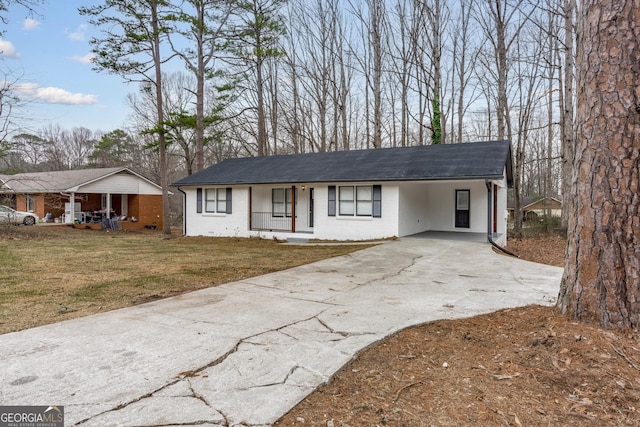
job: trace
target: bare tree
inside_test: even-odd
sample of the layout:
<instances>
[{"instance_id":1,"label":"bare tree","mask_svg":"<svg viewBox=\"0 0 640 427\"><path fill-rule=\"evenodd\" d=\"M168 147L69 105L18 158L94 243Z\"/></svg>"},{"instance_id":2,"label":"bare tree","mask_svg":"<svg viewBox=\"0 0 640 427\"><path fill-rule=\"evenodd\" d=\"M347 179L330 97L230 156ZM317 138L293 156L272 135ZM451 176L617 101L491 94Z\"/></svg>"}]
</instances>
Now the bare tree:
<instances>
[{"instance_id":1,"label":"bare tree","mask_svg":"<svg viewBox=\"0 0 640 427\"><path fill-rule=\"evenodd\" d=\"M640 110L638 103L637 73L640 56L638 45L640 38L640 4L636 1L598 0L584 0L580 6L576 66L578 95L576 150L573 165L573 194L575 198L575 210L570 213L569 221L567 257L558 302L559 310L575 319L599 323L602 327L637 328L640 324L640 236L638 232L640 221L640 199L638 193L640 178L638 167L640 160Z\"/></svg>"},{"instance_id":2,"label":"bare tree","mask_svg":"<svg viewBox=\"0 0 640 427\"><path fill-rule=\"evenodd\" d=\"M413 60L416 56L417 37L412 35L416 31L411 27L415 26L412 19L411 9L414 2L410 0L398 0L394 6L392 15L395 19L392 25L393 36L388 38L390 45L389 49L392 60L391 68L392 66L394 79L400 85L400 92L398 101L400 104L400 122L398 126L400 140L398 145L405 146L409 145L410 122L410 97L409 95L412 82L412 76L415 65Z\"/></svg>"},{"instance_id":3,"label":"bare tree","mask_svg":"<svg viewBox=\"0 0 640 427\"><path fill-rule=\"evenodd\" d=\"M452 140L458 143L463 142L463 126L465 115L474 98L473 87L470 95L468 90L470 85L479 50L472 41L473 35L471 28L471 15L474 5L474 0L460 2L460 5L454 30L455 34L451 37L452 43L452 53L454 64L453 71L455 75L454 78L457 84L457 127L455 135L452 131ZM452 118L451 122L452 130L454 120Z\"/></svg>"},{"instance_id":4,"label":"bare tree","mask_svg":"<svg viewBox=\"0 0 640 427\"><path fill-rule=\"evenodd\" d=\"M8 20L5 15L9 8L15 5L19 6L25 9L29 15L34 15L38 6L45 3L45 0L0 0L0 20L3 24L7 24ZM1 36L5 31L0 31Z\"/></svg>"},{"instance_id":5,"label":"bare tree","mask_svg":"<svg viewBox=\"0 0 640 427\"><path fill-rule=\"evenodd\" d=\"M518 121L518 132L515 147L514 206L515 216L513 233L517 236L521 234L522 225L521 196L521 184L523 172L524 155L528 129L526 127L530 118L531 108L527 107L522 114L524 106L522 102L531 100L530 95L532 88L532 84L521 78L514 81L510 72L515 64L519 66L518 75L522 77L523 66L522 62L511 58L522 58L521 54L514 54L513 51L516 47L520 50L524 48L520 39L523 29L536 8L523 0L497 0L477 3L478 8L474 14L475 18L480 25L490 48L491 61L483 60L486 70L491 73L497 87L494 100L495 104L495 115L497 126L497 138L513 140L514 135L512 125L512 111L509 101L509 88L512 82L519 92L516 96L516 103L520 111ZM526 80L534 78L535 74L529 73ZM528 87L522 88L523 83ZM528 62L533 63L530 58Z\"/></svg>"},{"instance_id":6,"label":"bare tree","mask_svg":"<svg viewBox=\"0 0 640 427\"><path fill-rule=\"evenodd\" d=\"M83 127L76 127L67 132L63 132L62 139L65 146L64 150L67 154L68 160L68 169L76 169L87 166L88 158L97 140L94 135L94 132L87 128Z\"/></svg>"},{"instance_id":7,"label":"bare tree","mask_svg":"<svg viewBox=\"0 0 640 427\"><path fill-rule=\"evenodd\" d=\"M15 110L24 105L24 102L18 97L14 91L15 84L18 82L18 78L14 77L12 72L8 70L0 71L0 75L3 75L3 79L0 83L0 146L4 146L8 149L8 140L17 127L15 121ZM0 157L2 157L2 150L0 150Z\"/></svg>"},{"instance_id":8,"label":"bare tree","mask_svg":"<svg viewBox=\"0 0 640 427\"><path fill-rule=\"evenodd\" d=\"M349 0L352 14L359 24L360 36L359 46L353 43L350 47L360 67L360 71L366 83L365 88L364 100L366 112L366 142L368 148L378 148L382 147L383 92L382 94L383 64L386 58L385 41L388 35L385 2L381 0L364 0L360 2L353 0ZM369 98L373 98L372 103Z\"/></svg>"},{"instance_id":9,"label":"bare tree","mask_svg":"<svg viewBox=\"0 0 640 427\"><path fill-rule=\"evenodd\" d=\"M44 150L46 161L46 163L40 166L41 170L46 171L50 171L69 170L69 156L66 151L67 147L65 142L66 134L67 132L58 125L50 124L40 131L41 138L45 141Z\"/></svg>"},{"instance_id":10,"label":"bare tree","mask_svg":"<svg viewBox=\"0 0 640 427\"><path fill-rule=\"evenodd\" d=\"M310 150L322 152L337 148L340 114L341 104L345 103L343 86L345 79L343 75L344 69L343 52L338 34L341 23L337 2L335 0L329 1L319 0L312 3L299 4L290 11L291 21L296 24L291 37L296 39L297 50L288 54L297 65L296 76L296 105L299 109L304 105L310 106L311 111L300 112L308 117L305 139L311 144ZM307 102L301 103L303 97Z\"/></svg>"},{"instance_id":11,"label":"bare tree","mask_svg":"<svg viewBox=\"0 0 640 427\"><path fill-rule=\"evenodd\" d=\"M22 165L20 168L25 172L31 172L42 171L38 169L47 163L46 150L46 140L36 135L24 133L13 136L11 143L11 151L20 157Z\"/></svg>"}]
</instances>

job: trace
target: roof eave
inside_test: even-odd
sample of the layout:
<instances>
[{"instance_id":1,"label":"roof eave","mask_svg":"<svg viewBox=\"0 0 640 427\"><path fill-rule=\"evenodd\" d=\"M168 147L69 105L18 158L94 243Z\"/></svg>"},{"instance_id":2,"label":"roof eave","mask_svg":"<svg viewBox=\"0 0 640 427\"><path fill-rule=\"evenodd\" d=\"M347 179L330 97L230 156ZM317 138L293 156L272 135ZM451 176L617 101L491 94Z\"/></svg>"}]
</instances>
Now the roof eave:
<instances>
[{"instance_id":1,"label":"roof eave","mask_svg":"<svg viewBox=\"0 0 640 427\"><path fill-rule=\"evenodd\" d=\"M309 184L313 183L322 184L332 184L344 182L407 182L430 181L459 181L482 180L502 180L506 177L502 174L496 175L441 177L415 178L417 177L393 178L394 177L373 179L365 177L359 178L314 180L316 181L306 180L267 181L258 182L250 181L219 182L203 181L186 183L176 182L171 184L170 186L178 188L188 187L209 186L240 185L266 185L299 184Z\"/></svg>"}]
</instances>

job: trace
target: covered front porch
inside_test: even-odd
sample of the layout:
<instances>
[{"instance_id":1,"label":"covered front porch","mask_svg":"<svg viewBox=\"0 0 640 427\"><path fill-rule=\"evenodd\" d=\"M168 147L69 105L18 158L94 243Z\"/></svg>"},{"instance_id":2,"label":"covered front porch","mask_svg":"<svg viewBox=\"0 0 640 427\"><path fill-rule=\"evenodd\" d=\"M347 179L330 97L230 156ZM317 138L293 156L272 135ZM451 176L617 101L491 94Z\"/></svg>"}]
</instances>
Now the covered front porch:
<instances>
[{"instance_id":1,"label":"covered front porch","mask_svg":"<svg viewBox=\"0 0 640 427\"><path fill-rule=\"evenodd\" d=\"M161 218L161 197L153 195L96 193L70 193L68 201L64 203L65 209L61 217L62 223L79 228L94 229L110 229L114 230L125 229L157 228Z\"/></svg>"},{"instance_id":2,"label":"covered front porch","mask_svg":"<svg viewBox=\"0 0 640 427\"><path fill-rule=\"evenodd\" d=\"M250 231L283 232L305 234L313 234L314 224L314 188L307 185L268 186L262 185L249 187L249 227Z\"/></svg>"}]
</instances>

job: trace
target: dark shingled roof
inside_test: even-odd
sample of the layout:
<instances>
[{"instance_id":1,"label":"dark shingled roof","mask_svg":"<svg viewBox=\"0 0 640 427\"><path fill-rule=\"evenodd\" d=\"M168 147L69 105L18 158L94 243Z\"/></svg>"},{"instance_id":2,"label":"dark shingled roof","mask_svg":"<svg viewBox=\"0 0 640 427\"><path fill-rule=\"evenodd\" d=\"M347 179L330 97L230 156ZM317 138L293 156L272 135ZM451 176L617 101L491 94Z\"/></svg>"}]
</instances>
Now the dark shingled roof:
<instances>
[{"instance_id":1,"label":"dark shingled roof","mask_svg":"<svg viewBox=\"0 0 640 427\"><path fill-rule=\"evenodd\" d=\"M507 180L511 185L511 150L509 141L489 141L458 144L447 144L394 148L317 153L228 159L173 183L174 186L301 183L373 181L411 181L434 180L487 179L503 179L505 165L507 169Z\"/></svg>"}]
</instances>

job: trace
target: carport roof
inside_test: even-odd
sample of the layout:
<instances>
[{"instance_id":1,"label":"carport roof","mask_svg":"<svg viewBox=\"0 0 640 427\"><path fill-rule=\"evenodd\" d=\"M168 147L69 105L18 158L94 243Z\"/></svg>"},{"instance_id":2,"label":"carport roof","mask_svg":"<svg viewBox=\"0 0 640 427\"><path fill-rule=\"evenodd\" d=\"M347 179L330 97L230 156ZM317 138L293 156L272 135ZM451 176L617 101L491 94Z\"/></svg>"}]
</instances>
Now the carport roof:
<instances>
[{"instance_id":1,"label":"carport roof","mask_svg":"<svg viewBox=\"0 0 640 427\"><path fill-rule=\"evenodd\" d=\"M505 174L510 187L512 183L511 145L509 141L488 141L457 144L447 144L379 149L345 151L228 159L173 183L177 187L186 186L213 185L298 183L375 181L465 180L474 179L503 179Z\"/></svg>"}]
</instances>

